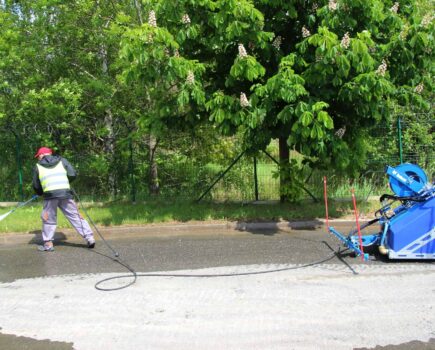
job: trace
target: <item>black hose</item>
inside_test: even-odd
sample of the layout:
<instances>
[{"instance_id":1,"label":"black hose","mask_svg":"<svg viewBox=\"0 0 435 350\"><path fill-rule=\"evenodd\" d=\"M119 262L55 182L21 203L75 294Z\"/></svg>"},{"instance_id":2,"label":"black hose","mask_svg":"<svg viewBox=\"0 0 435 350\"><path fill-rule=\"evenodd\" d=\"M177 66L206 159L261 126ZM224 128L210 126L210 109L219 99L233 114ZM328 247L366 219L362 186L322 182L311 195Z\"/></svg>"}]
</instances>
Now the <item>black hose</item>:
<instances>
[{"instance_id":1,"label":"black hose","mask_svg":"<svg viewBox=\"0 0 435 350\"><path fill-rule=\"evenodd\" d=\"M79 196L78 195L75 191L74 189L71 189L73 193L77 199L81 208L85 214L89 221L92 225L100 237L106 245L113 253L115 257L119 257L119 253L107 242L96 226L92 219L87 212L82 203ZM79 211L78 214L80 217Z\"/></svg>"},{"instance_id":2,"label":"black hose","mask_svg":"<svg viewBox=\"0 0 435 350\"><path fill-rule=\"evenodd\" d=\"M100 281L95 284L95 288L101 291L113 291L125 288L135 283L138 277L171 277L194 278L208 278L227 277L231 277L272 273L309 267L323 263L331 259L337 255L337 252L333 251L332 253L325 257L316 261L296 266L291 266L277 269L235 273L213 274L176 274L154 273L136 273L129 265L124 263L119 259L111 259L125 267L130 271L131 271L134 277L134 280L128 284L124 286L113 288L104 288L98 286L101 284L112 280L133 277L130 274L126 275L122 275L106 278Z\"/></svg>"},{"instance_id":3,"label":"black hose","mask_svg":"<svg viewBox=\"0 0 435 350\"><path fill-rule=\"evenodd\" d=\"M427 200L427 198L423 196L407 196L403 197L387 194L383 194L380 198L380 202L382 202L386 199L390 199L394 201L398 201L397 200L404 202L402 201L405 201L423 202Z\"/></svg>"},{"instance_id":4,"label":"black hose","mask_svg":"<svg viewBox=\"0 0 435 350\"><path fill-rule=\"evenodd\" d=\"M117 288L105 289L99 288L98 286L102 281L96 283L95 286L96 289L104 291L112 291L126 288L135 283L137 279L137 274L135 270L125 262L119 258L119 253L109 244L101 233L83 205L79 196L75 190L71 189L72 192L76 198L81 208L99 236L105 244L112 252L115 258L113 258L103 254L100 254L111 259L124 267L131 272L130 277L134 277L133 281L123 286ZM78 215L80 216L79 212L77 207ZM83 226L82 229L83 231Z\"/></svg>"},{"instance_id":5,"label":"black hose","mask_svg":"<svg viewBox=\"0 0 435 350\"><path fill-rule=\"evenodd\" d=\"M375 218L366 223L361 226L360 225L360 230L362 230L367 227L379 221L381 219L379 218ZM354 229L348 234L348 238L352 236L353 235L358 232L358 229Z\"/></svg>"},{"instance_id":6,"label":"black hose","mask_svg":"<svg viewBox=\"0 0 435 350\"><path fill-rule=\"evenodd\" d=\"M95 253L102 255L108 258L126 268L132 274L111 277L103 279L97 282L94 287L98 290L103 291L114 291L124 289L132 285L136 282L138 277L171 277L194 278L206 278L229 277L264 274L304 268L320 264L325 262L331 259L337 255L336 251L321 259L305 264L269 270L264 270L249 272L217 274L175 274L153 273L142 273L138 274L131 266L121 259L119 257L119 253L106 241L85 209L77 193L72 188L72 191L86 216L98 234L105 244L114 254L115 258L96 252ZM133 277L133 280L125 285L119 287L109 288L104 288L100 287L101 284L116 279L130 278Z\"/></svg>"}]
</instances>

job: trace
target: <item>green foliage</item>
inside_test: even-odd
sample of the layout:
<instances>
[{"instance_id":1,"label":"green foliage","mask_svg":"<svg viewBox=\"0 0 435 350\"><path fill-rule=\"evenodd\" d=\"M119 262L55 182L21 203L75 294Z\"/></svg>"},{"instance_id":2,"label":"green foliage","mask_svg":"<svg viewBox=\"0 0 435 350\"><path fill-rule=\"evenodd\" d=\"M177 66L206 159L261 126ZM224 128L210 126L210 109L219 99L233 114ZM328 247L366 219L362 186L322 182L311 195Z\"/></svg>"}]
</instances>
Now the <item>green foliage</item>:
<instances>
[{"instance_id":1,"label":"green foliage","mask_svg":"<svg viewBox=\"0 0 435 350\"><path fill-rule=\"evenodd\" d=\"M299 202L302 198L302 189L304 185L303 180L303 167L296 159L292 159L288 164L281 164L278 172L274 173L274 178L279 178L282 184L280 188L280 195L285 197L289 202Z\"/></svg>"},{"instance_id":2,"label":"green foliage","mask_svg":"<svg viewBox=\"0 0 435 350\"><path fill-rule=\"evenodd\" d=\"M241 58L237 57L235 60L234 65L231 67L230 74L233 77L240 80L246 79L251 82L265 75L265 69L262 65L257 62L255 58L251 56L247 56L246 58Z\"/></svg>"},{"instance_id":3,"label":"green foliage","mask_svg":"<svg viewBox=\"0 0 435 350\"><path fill-rule=\"evenodd\" d=\"M73 120L81 117L80 105L83 91L80 85L73 81L69 81L64 78L48 87L38 91L31 89L22 99L22 106L16 113L27 122L58 123L57 127L61 130L69 128L74 125Z\"/></svg>"},{"instance_id":4,"label":"green foliage","mask_svg":"<svg viewBox=\"0 0 435 350\"><path fill-rule=\"evenodd\" d=\"M180 127L175 118L185 117L187 122L197 119L187 115L191 110L204 105L206 100L201 81L201 77L206 67L195 59L188 59L179 54L180 44L176 41L177 37L181 44L188 39L193 41L197 36L197 26L192 30L185 30L177 31L179 36L175 36L170 32L175 32L175 28L182 26L182 22L171 22L167 16L168 28L162 28L146 23L133 27L116 24L113 30L121 36L120 49L120 60L118 64L124 68L119 77L119 82L126 88L132 85L137 93L144 101L141 105L146 111L138 122L143 130L152 130L156 133L163 133L167 127ZM121 18L126 24L125 14L121 14ZM156 8L163 11L161 7Z\"/></svg>"},{"instance_id":5,"label":"green foliage","mask_svg":"<svg viewBox=\"0 0 435 350\"><path fill-rule=\"evenodd\" d=\"M325 165L338 163L340 169L354 171L363 164L366 131L355 127L369 128L377 123L388 123L391 101L419 101L419 106L424 107L424 101L411 90L420 82L419 74L427 75L421 69L428 69L429 56L425 54L416 66L412 52L434 44L432 38L418 23L413 2L401 3L397 13L381 1L342 1L333 9L327 4L313 11L310 7L300 8L293 3L271 2L223 2L192 1L177 13L194 13L191 23L180 27L169 9L173 6L160 1L158 11L170 14L161 22L169 32L182 33L173 38L178 42L166 41L165 46L174 48L178 45L183 58L205 64L201 76L201 98L191 101L188 92L179 89L178 106L190 105L195 114L203 104L211 119L225 135L240 130L245 133L249 147L263 148L273 138L285 136L290 147L294 147L307 157ZM342 139L334 136L335 130L345 127L349 130ZM242 43L248 52L243 56L235 50ZM409 84L409 74L414 74L414 83ZM352 153L363 155L356 162ZM241 94L247 94L247 101L241 102ZM187 42L196 49L190 50L184 46ZM272 39L280 37L281 42L272 43ZM151 44L156 51L160 41ZM405 34L412 37L407 41L403 40ZM159 74L165 70L156 65ZM186 34L189 27L193 28L190 35ZM301 36L303 27L308 34ZM384 71L379 67L386 62ZM254 134L258 142L251 139ZM205 34L208 42L203 40ZM174 77L179 79L183 74Z\"/></svg>"},{"instance_id":6,"label":"green foliage","mask_svg":"<svg viewBox=\"0 0 435 350\"><path fill-rule=\"evenodd\" d=\"M377 0L301 1L230 0L136 1L125 2L44 0L20 1L5 0L0 7L0 128L12 128L22 136L31 129L34 140L28 149L44 143L64 153L82 152L96 163L90 164L96 182L106 182L120 162L116 157L128 157L130 141L148 147L149 133L159 141L172 132L191 132L208 124L217 132L226 135L244 135L242 148L254 152L267 147L271 140L278 138L287 140L287 145L301 155L305 165L321 169L332 168L355 175L364 167L367 153L372 152L373 128L391 124L393 106L413 106L414 112L428 112L432 96L434 69L433 61L434 39L433 3L427 1L403 0L398 2ZM406 140L412 145L416 134L426 128L413 121L413 136ZM150 151L144 151L140 156L149 160ZM428 138L420 137L421 142L432 142Z\"/></svg>"}]
</instances>

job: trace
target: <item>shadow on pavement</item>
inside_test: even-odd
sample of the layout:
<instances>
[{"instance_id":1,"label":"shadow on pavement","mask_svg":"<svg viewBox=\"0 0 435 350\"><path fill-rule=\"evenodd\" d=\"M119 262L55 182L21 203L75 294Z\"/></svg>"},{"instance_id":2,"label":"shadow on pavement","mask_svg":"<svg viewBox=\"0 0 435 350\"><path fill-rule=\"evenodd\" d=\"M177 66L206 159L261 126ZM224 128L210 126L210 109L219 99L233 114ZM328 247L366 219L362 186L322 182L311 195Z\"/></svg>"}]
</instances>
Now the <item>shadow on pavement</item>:
<instances>
[{"instance_id":1,"label":"shadow on pavement","mask_svg":"<svg viewBox=\"0 0 435 350\"><path fill-rule=\"evenodd\" d=\"M34 235L27 244L31 245L36 245L43 244L42 235L40 230L36 231L33 231L29 233ZM64 233L60 232L56 232L54 238L54 243L58 245L61 245L65 243L68 239L66 235ZM68 245L70 244L69 242Z\"/></svg>"},{"instance_id":2,"label":"shadow on pavement","mask_svg":"<svg viewBox=\"0 0 435 350\"><path fill-rule=\"evenodd\" d=\"M273 235L283 231L292 230L297 230L314 231L320 227L324 225L324 223L316 219L311 220L294 222L271 221L263 222L254 222L238 221L235 228L236 230L253 233L254 234Z\"/></svg>"}]
</instances>

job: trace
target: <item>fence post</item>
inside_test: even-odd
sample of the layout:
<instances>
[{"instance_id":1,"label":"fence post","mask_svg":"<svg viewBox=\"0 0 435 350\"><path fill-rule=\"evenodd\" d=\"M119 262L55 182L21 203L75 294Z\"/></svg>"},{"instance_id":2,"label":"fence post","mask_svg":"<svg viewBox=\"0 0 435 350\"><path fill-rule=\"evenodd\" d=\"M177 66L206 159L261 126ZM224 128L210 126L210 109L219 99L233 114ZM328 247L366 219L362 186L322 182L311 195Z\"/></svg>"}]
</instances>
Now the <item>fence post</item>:
<instances>
[{"instance_id":1,"label":"fence post","mask_svg":"<svg viewBox=\"0 0 435 350\"><path fill-rule=\"evenodd\" d=\"M22 202L24 201L23 184L23 177L22 168L21 153L20 140L18 134L17 134L13 131L11 132L15 135L16 143L16 159L18 171L19 188L19 192L20 198Z\"/></svg>"},{"instance_id":2,"label":"fence post","mask_svg":"<svg viewBox=\"0 0 435 350\"><path fill-rule=\"evenodd\" d=\"M398 134L398 138L399 156L400 162L402 165L403 161L403 155L402 138L402 134L401 119L399 115L397 122Z\"/></svg>"},{"instance_id":3,"label":"fence post","mask_svg":"<svg viewBox=\"0 0 435 350\"><path fill-rule=\"evenodd\" d=\"M134 204L136 201L136 190L134 174L133 152L133 145L131 137L129 139L129 149L130 153L129 164L130 175L131 187L131 199Z\"/></svg>"},{"instance_id":4,"label":"fence post","mask_svg":"<svg viewBox=\"0 0 435 350\"><path fill-rule=\"evenodd\" d=\"M258 185L257 167L257 159L255 155L254 157L254 178L255 196L255 200L257 201L259 200Z\"/></svg>"}]
</instances>

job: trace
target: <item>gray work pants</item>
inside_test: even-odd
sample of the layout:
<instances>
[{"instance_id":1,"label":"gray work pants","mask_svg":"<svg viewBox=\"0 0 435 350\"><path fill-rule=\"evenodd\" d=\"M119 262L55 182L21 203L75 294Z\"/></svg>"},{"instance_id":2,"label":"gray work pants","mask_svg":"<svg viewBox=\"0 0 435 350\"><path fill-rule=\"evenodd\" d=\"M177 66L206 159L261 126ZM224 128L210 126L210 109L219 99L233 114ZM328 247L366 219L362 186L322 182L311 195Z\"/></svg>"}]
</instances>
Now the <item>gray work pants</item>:
<instances>
[{"instance_id":1,"label":"gray work pants","mask_svg":"<svg viewBox=\"0 0 435 350\"><path fill-rule=\"evenodd\" d=\"M42 237L45 242L52 241L56 230L57 222L57 208L60 208L64 215L70 223L86 241L91 243L95 241L93 235L93 233L88 223L80 214L77 206L73 199L55 199L44 200L43 205L43 210L41 215L42 221Z\"/></svg>"}]
</instances>

